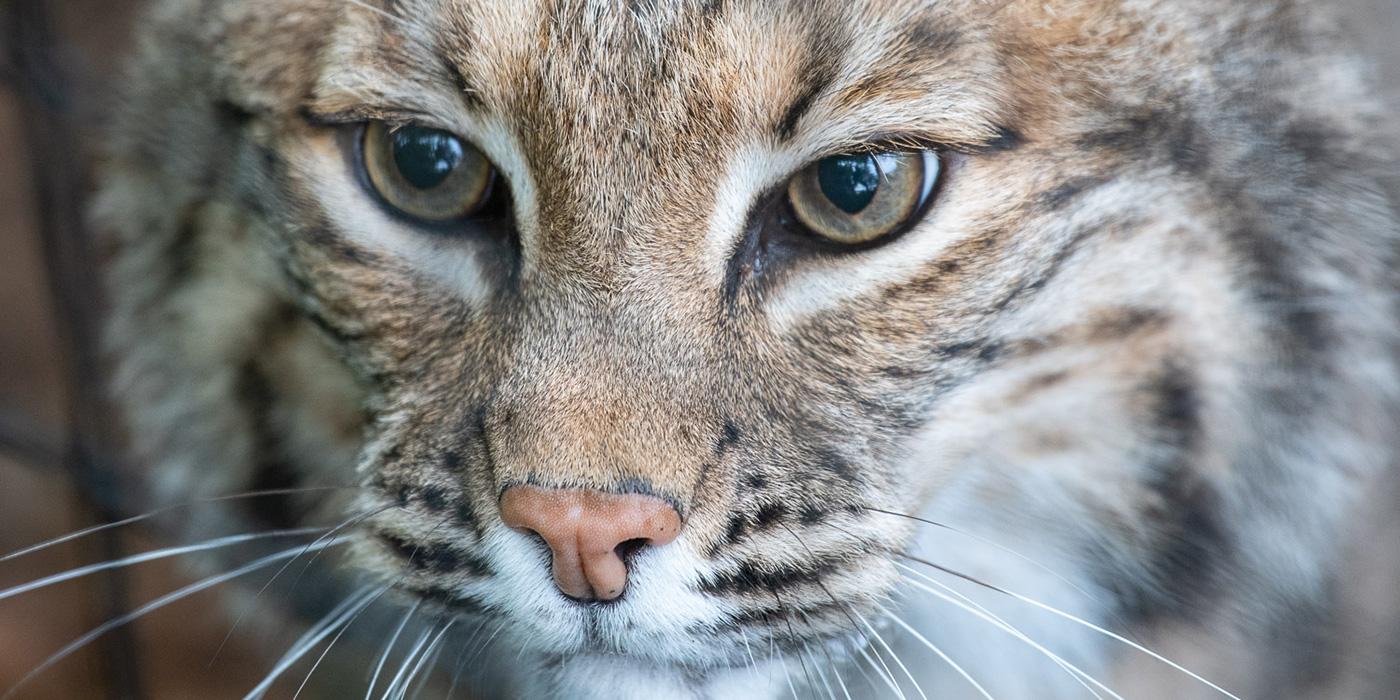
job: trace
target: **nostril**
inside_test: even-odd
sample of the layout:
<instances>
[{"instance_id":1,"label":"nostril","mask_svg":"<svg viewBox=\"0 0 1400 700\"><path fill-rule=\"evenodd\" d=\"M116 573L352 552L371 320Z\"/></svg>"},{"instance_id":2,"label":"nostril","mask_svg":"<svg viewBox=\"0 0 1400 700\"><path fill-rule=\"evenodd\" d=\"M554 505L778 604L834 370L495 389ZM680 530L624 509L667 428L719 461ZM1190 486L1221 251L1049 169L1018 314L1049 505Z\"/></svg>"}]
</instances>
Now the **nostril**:
<instances>
[{"instance_id":1,"label":"nostril","mask_svg":"<svg viewBox=\"0 0 1400 700\"><path fill-rule=\"evenodd\" d=\"M677 538L683 524L675 508L661 499L641 494L618 494L582 489L549 489L532 486L514 486L501 495L500 510L503 524L542 540L550 551L553 578L561 593L573 599L600 602L614 600L622 595L626 586L630 561L643 548L664 546Z\"/></svg>"},{"instance_id":2,"label":"nostril","mask_svg":"<svg viewBox=\"0 0 1400 700\"><path fill-rule=\"evenodd\" d=\"M648 538L634 538L622 542L617 545L614 550L615 554L625 563L630 564L630 560L633 555L650 544L651 540Z\"/></svg>"}]
</instances>

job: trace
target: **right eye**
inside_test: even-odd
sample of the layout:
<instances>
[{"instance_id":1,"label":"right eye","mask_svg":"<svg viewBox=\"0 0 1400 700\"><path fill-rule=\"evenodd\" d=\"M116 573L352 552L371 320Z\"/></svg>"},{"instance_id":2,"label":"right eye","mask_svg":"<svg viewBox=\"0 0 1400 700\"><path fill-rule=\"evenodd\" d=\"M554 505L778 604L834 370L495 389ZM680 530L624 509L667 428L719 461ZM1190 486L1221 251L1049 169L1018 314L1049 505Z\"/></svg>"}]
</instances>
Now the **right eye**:
<instances>
[{"instance_id":1,"label":"right eye","mask_svg":"<svg viewBox=\"0 0 1400 700\"><path fill-rule=\"evenodd\" d=\"M464 140L446 131L412 125L394 127L382 122L370 122L364 129L362 148L362 164L371 187L387 205L409 217L430 223L444 223L464 219L478 212L490 199L497 172L483 153Z\"/></svg>"}]
</instances>

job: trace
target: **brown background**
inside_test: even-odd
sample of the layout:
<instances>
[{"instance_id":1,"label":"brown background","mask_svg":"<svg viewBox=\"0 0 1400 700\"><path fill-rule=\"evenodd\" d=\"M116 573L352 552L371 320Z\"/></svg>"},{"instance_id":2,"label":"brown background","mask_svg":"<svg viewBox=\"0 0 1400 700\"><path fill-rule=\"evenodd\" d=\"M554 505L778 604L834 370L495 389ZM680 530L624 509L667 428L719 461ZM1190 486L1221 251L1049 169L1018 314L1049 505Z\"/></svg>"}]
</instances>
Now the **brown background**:
<instances>
[{"instance_id":1,"label":"brown background","mask_svg":"<svg viewBox=\"0 0 1400 700\"><path fill-rule=\"evenodd\" d=\"M98 516L45 453L60 449L68 411L68 358L43 270L34 172L46 164L35 163L22 121L21 104L11 82L0 80L0 424L20 429L41 452L20 463L0 454L0 553L93 523ZM114 696L114 687L139 688L141 696L156 698L238 698L258 680L268 661L253 650L266 645L260 634L242 629L212 668L206 664L229 625L207 593L177 604L136 624L115 645L94 646L59 665L27 687L21 698L81 698ZM95 577L92 581L71 583L0 602L0 693L49 654L109 616L113 578ZM63 62L73 69L66 88L81 96L102 95L111 79L112 57L121 51L131 28L133 0L48 0L60 19ZM1356 644L1393 648L1393 666L1400 666L1400 625L1382 626L1376 621L1400 619L1400 520L1397 497L1375 508L1374 549L1360 553L1356 566L1370 576L1356 575L1362 602L1352 614L1359 619ZM1400 29L1400 0L1347 0L1361 44L1376 58L1379 85L1388 86L1390 104L1400 108L1400 43L1393 38ZM100 544L60 547L32 558L0 563L0 588L107 556ZM171 566L153 564L137 567L116 582L126 587L127 600L146 601L189 581ZM113 687L113 660L129 654L136 661L137 677ZM79 122L89 126L100 124L103 114L101 99L84 99L78 106ZM126 530L117 544L131 552L155 545L139 529ZM91 144L73 143L73 155L84 159ZM0 0L1 10L15 0Z\"/></svg>"}]
</instances>

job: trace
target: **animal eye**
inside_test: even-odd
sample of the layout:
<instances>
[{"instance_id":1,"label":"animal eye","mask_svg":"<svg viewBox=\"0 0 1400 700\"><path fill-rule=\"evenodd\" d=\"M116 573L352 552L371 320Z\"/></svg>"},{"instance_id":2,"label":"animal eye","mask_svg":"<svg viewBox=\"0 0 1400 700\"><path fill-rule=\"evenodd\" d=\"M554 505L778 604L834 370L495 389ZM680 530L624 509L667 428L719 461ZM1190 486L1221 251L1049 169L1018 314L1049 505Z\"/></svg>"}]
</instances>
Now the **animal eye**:
<instances>
[{"instance_id":1,"label":"animal eye","mask_svg":"<svg viewBox=\"0 0 1400 700\"><path fill-rule=\"evenodd\" d=\"M941 165L938 155L931 151L916 152L863 152L832 156L818 161L807 167L792 180L788 188L788 198L793 214L810 232L827 240L844 245L858 245L876 242L902 229L922 211L939 178Z\"/></svg>"},{"instance_id":2,"label":"animal eye","mask_svg":"<svg viewBox=\"0 0 1400 700\"><path fill-rule=\"evenodd\" d=\"M495 169L480 151L465 141L445 131L418 126L391 127L383 122L371 122L365 127L362 148L362 164L369 183L386 204L412 218L432 223L443 223L462 219L476 213L489 200L496 176Z\"/></svg>"}]
</instances>

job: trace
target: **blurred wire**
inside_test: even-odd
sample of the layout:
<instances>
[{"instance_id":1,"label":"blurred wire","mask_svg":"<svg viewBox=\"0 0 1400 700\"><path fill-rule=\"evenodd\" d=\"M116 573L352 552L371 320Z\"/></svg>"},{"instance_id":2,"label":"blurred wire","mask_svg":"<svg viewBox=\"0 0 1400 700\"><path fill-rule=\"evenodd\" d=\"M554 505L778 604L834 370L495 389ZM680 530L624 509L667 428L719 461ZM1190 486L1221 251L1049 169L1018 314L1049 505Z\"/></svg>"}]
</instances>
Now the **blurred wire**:
<instances>
[{"instance_id":1,"label":"blurred wire","mask_svg":"<svg viewBox=\"0 0 1400 700\"><path fill-rule=\"evenodd\" d=\"M57 59L59 43L52 12L57 4L49 0L10 0L0 3L0 27L7 41L5 66L21 102L25 140L30 149L36 205L43 246L46 275L58 314L70 381L68 416L69 440L61 450L36 438L38 433L26 432L21 424L0 433L6 444L37 458L55 458L76 482L79 505L93 521L106 522L117 518L119 493L111 460L96 460L93 456L109 454L102 446L111 443L100 386L104 386L97 352L98 294L93 280L98 269L82 219L88 178L79 157L80 134L74 123L73 106L65 91L70 79ZM141 698L140 667L130 630L123 628L105 639L98 656L104 671L108 698ZM103 579L103 619L123 614L127 608L126 578L116 573ZM115 559L123 553L118 535L106 531L98 542L102 559Z\"/></svg>"}]
</instances>

